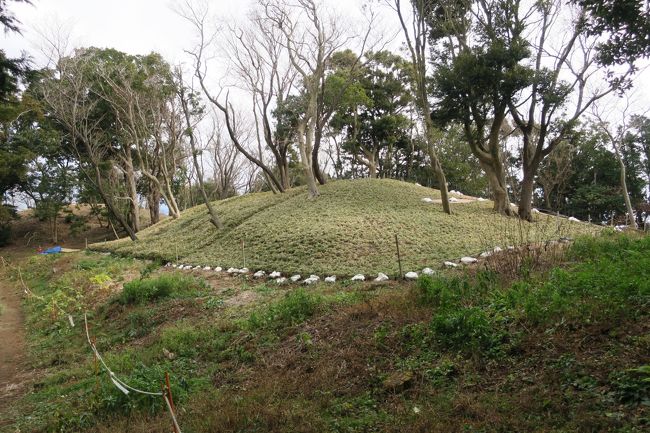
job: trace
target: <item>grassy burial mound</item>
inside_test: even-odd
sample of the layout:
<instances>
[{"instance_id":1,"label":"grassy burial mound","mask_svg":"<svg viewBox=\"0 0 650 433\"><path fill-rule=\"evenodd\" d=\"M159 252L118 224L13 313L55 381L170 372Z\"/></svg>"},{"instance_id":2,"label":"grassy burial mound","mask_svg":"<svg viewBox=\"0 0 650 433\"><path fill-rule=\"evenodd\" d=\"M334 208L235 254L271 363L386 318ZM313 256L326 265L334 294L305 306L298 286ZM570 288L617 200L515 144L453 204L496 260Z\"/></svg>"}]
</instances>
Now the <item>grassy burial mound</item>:
<instances>
[{"instance_id":1,"label":"grassy burial mound","mask_svg":"<svg viewBox=\"0 0 650 433\"><path fill-rule=\"evenodd\" d=\"M142 231L137 242L126 239L105 243L94 244L92 248L145 258L175 261L177 256L180 262L194 265L232 267L246 267L255 270L346 275L379 273L397 274L398 268L394 235L398 234L404 271L440 266L443 261L473 255L494 247L532 243L595 232L599 228L592 225L539 214L534 224L493 214L491 201L463 200L461 196L452 206L453 215L445 215L436 201L440 198L437 190L394 180L362 179L331 182L321 188L321 197L308 201L305 188L296 188L284 194L259 193L229 199L213 203L225 225L225 230L216 230L209 222L205 206L201 205L185 211L178 220L168 219Z\"/></svg>"}]
</instances>

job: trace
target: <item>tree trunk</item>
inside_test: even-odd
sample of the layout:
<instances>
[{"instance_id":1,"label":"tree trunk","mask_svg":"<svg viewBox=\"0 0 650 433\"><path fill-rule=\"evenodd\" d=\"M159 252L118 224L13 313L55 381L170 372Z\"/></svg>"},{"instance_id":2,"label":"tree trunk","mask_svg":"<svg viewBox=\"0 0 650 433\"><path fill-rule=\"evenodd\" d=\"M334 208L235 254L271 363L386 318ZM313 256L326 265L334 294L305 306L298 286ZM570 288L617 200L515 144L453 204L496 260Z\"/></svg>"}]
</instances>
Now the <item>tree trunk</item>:
<instances>
[{"instance_id":1,"label":"tree trunk","mask_svg":"<svg viewBox=\"0 0 650 433\"><path fill-rule=\"evenodd\" d=\"M123 215L117 211L112 201L106 193L102 185L102 180L99 165L93 162L92 164L94 168L95 172L96 183L97 189L103 201L107 207L110 213L115 217L122 228L126 231L129 236L133 241L138 240L136 233L130 225L126 221Z\"/></svg>"},{"instance_id":2,"label":"tree trunk","mask_svg":"<svg viewBox=\"0 0 650 433\"><path fill-rule=\"evenodd\" d=\"M204 186L203 177L198 160L197 153L195 148L194 141L190 131L190 136L191 148L194 166L197 174L197 178L199 183L199 188L210 217L210 221L216 229L223 229L223 224L218 217L209 199Z\"/></svg>"},{"instance_id":3,"label":"tree trunk","mask_svg":"<svg viewBox=\"0 0 650 433\"><path fill-rule=\"evenodd\" d=\"M158 223L160 220L160 203L161 195L158 186L151 182L150 185L150 192L147 196L147 201L149 209L151 223L152 225Z\"/></svg>"},{"instance_id":4,"label":"tree trunk","mask_svg":"<svg viewBox=\"0 0 650 433\"><path fill-rule=\"evenodd\" d=\"M140 220L139 209L135 176L132 157L130 148L126 147L126 154L124 159L125 167L125 172L129 197L131 205L130 210L131 215L130 219L132 223L134 232L138 232L140 229Z\"/></svg>"},{"instance_id":5,"label":"tree trunk","mask_svg":"<svg viewBox=\"0 0 650 433\"><path fill-rule=\"evenodd\" d=\"M434 138L433 134L434 134L433 126L431 121L425 113L425 118L424 120L426 133L427 145L426 150L430 160L430 163L436 177L441 195L441 200L444 213L451 214L451 210L449 202L448 188L445 174L439 159L435 150Z\"/></svg>"},{"instance_id":6,"label":"tree trunk","mask_svg":"<svg viewBox=\"0 0 650 433\"><path fill-rule=\"evenodd\" d=\"M290 188L289 170L288 163L286 156L284 159L278 162L278 168L280 176L280 181L282 186L285 191Z\"/></svg>"},{"instance_id":7,"label":"tree trunk","mask_svg":"<svg viewBox=\"0 0 650 433\"><path fill-rule=\"evenodd\" d=\"M301 164L303 168L303 172L308 186L309 198L317 197L319 194L312 168L311 153L308 142L310 141L309 133L306 129L305 121L300 121L298 124L298 141L301 160Z\"/></svg>"},{"instance_id":8,"label":"tree trunk","mask_svg":"<svg viewBox=\"0 0 650 433\"><path fill-rule=\"evenodd\" d=\"M635 215L634 210L631 203L627 186L626 175L626 170L624 162L617 145L612 139L612 143L615 150L615 154L619 163L620 168L621 172L620 176L620 180L623 191L625 203L627 211L627 218L630 222L631 226L636 229L637 227Z\"/></svg>"},{"instance_id":9,"label":"tree trunk","mask_svg":"<svg viewBox=\"0 0 650 433\"><path fill-rule=\"evenodd\" d=\"M503 166L499 164L493 164L481 163L481 165L486 174L491 189L493 194L494 204L493 210L498 213L510 216L513 214L508 194Z\"/></svg>"},{"instance_id":10,"label":"tree trunk","mask_svg":"<svg viewBox=\"0 0 650 433\"><path fill-rule=\"evenodd\" d=\"M369 176L371 178L377 178L377 166L376 162L372 159L369 158L368 160Z\"/></svg>"},{"instance_id":11,"label":"tree trunk","mask_svg":"<svg viewBox=\"0 0 650 433\"><path fill-rule=\"evenodd\" d=\"M52 240L54 244L58 243L58 225L57 216L58 212L53 215L51 222L52 228Z\"/></svg>"},{"instance_id":12,"label":"tree trunk","mask_svg":"<svg viewBox=\"0 0 650 433\"><path fill-rule=\"evenodd\" d=\"M320 169L318 156L321 142L321 135L322 137L321 127L317 127L315 132L315 136L314 145L311 158L312 162L312 170L316 179L320 185L325 185L326 181L321 170Z\"/></svg>"},{"instance_id":13,"label":"tree trunk","mask_svg":"<svg viewBox=\"0 0 650 433\"><path fill-rule=\"evenodd\" d=\"M524 176L521 185L520 199L518 208L519 218L528 221L532 221L532 202L534 187L534 175L532 174L532 170L528 170L524 169Z\"/></svg>"}]
</instances>

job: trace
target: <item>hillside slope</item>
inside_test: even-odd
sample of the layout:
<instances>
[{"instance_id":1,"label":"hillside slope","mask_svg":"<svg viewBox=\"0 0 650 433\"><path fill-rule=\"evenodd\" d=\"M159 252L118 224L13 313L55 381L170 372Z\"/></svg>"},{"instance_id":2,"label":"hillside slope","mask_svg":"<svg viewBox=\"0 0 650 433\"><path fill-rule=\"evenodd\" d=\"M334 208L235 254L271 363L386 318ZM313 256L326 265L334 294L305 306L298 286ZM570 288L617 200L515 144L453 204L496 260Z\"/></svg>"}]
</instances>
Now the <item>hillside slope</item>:
<instances>
[{"instance_id":1,"label":"hillside slope","mask_svg":"<svg viewBox=\"0 0 650 433\"><path fill-rule=\"evenodd\" d=\"M423 197L439 198L439 191L424 187L394 180L360 179L331 182L320 188L321 196L314 200L308 200L305 188L296 188L284 194L260 193L233 198L213 203L226 227L221 231L215 230L209 222L205 207L201 205L185 211L178 220L167 220L141 231L137 243L126 239L107 243L93 244L92 248L140 257L176 261L196 265L231 267L247 267L254 270L346 275L360 273L371 274L379 272L396 275L398 269L394 236L398 234L404 271L440 266L442 261L480 253L495 246L518 245L597 231L597 227L583 223L572 223L564 219L540 215L534 224L496 215L491 211L492 203L488 201L452 204L453 215L444 215L440 205L422 202ZM242 253L242 240L246 247Z\"/></svg>"}]
</instances>

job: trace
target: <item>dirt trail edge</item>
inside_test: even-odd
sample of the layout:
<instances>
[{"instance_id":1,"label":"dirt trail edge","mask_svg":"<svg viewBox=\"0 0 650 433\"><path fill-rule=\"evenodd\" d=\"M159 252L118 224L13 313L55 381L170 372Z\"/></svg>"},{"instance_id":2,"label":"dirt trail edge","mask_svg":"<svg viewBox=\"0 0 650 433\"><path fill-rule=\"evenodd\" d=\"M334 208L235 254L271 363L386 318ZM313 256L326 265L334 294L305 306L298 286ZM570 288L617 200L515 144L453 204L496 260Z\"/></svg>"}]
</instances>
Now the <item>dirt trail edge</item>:
<instances>
[{"instance_id":1,"label":"dirt trail edge","mask_svg":"<svg viewBox=\"0 0 650 433\"><path fill-rule=\"evenodd\" d=\"M6 408L9 402L22 393L26 383L26 368L24 319L21 308L21 291L7 280L7 270L0 268L0 302L2 306L0 312L0 408ZM0 428L5 422L0 420Z\"/></svg>"}]
</instances>

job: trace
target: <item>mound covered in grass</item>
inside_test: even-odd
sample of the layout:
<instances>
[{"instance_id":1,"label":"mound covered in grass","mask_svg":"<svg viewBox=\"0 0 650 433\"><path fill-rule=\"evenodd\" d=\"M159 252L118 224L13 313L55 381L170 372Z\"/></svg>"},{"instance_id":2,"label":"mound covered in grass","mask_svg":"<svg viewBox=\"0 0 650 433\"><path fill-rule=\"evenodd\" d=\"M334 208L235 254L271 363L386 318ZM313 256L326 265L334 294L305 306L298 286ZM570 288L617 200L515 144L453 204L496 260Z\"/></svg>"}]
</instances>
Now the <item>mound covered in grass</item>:
<instances>
[{"instance_id":1,"label":"mound covered in grass","mask_svg":"<svg viewBox=\"0 0 650 433\"><path fill-rule=\"evenodd\" d=\"M598 231L597 226L539 214L535 222L530 223L494 214L491 201L476 201L452 204L453 216L443 213L440 205L423 202L423 198L439 199L439 191L417 185L393 180L363 179L330 182L321 187L319 198L309 200L305 188L297 188L283 194L257 193L213 203L226 227L217 231L209 222L205 206L197 206L186 211L176 220L168 219L140 232L138 242L127 239L92 245L94 249L147 258L175 261L196 265L239 267L287 272L349 275L359 273L371 274L381 272L397 275L398 267L394 235L398 234L404 271L439 266L443 261L477 254L493 247L534 243Z\"/></svg>"}]
</instances>

